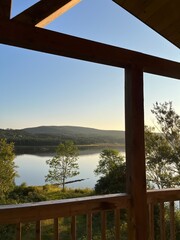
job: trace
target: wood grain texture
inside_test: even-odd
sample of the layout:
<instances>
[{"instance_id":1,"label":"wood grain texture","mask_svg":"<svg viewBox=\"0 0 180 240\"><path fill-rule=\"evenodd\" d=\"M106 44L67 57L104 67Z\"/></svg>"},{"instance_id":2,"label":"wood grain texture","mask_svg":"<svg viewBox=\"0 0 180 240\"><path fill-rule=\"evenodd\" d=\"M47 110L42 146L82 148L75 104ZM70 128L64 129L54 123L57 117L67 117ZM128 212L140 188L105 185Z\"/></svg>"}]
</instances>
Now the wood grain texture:
<instances>
[{"instance_id":1,"label":"wood grain texture","mask_svg":"<svg viewBox=\"0 0 180 240\"><path fill-rule=\"evenodd\" d=\"M80 2L80 0L41 0L32 6L16 16L12 19L13 21L22 22L26 24L27 24L39 27L43 27L45 26L70 9Z\"/></svg>"},{"instance_id":2,"label":"wood grain texture","mask_svg":"<svg viewBox=\"0 0 180 240\"><path fill-rule=\"evenodd\" d=\"M126 194L113 194L111 195L97 196L81 198L71 199L52 201L48 201L36 203L23 204L13 205L0 206L0 224L7 223L15 223L41 220L52 219L60 217L67 217L74 216L82 214L86 214L90 212L95 212L103 210L113 209L120 208L128 208L130 203L130 196Z\"/></svg>"},{"instance_id":3,"label":"wood grain texture","mask_svg":"<svg viewBox=\"0 0 180 240\"><path fill-rule=\"evenodd\" d=\"M163 202L175 201L180 200L180 188L172 188L172 189L150 190L147 192L147 201L148 205L150 203L155 203L153 204Z\"/></svg>"},{"instance_id":4,"label":"wood grain texture","mask_svg":"<svg viewBox=\"0 0 180 240\"><path fill-rule=\"evenodd\" d=\"M127 192L131 197L131 203L129 227L130 239L134 240L135 239L141 240L148 239L147 234L147 221L144 219L147 219L147 210L146 187L146 181L145 158L144 129L144 110L143 87L143 70L134 65L130 67L125 69L125 117L126 157L127 187Z\"/></svg>"}]
</instances>

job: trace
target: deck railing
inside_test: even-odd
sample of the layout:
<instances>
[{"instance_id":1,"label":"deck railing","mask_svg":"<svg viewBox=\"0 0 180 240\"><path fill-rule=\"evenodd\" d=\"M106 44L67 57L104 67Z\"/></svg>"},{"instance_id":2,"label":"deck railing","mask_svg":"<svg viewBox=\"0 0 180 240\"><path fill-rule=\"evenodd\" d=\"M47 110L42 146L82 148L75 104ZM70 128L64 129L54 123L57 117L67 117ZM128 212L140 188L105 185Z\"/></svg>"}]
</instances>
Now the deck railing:
<instances>
[{"instance_id":1,"label":"deck railing","mask_svg":"<svg viewBox=\"0 0 180 240\"><path fill-rule=\"evenodd\" d=\"M180 196L180 189L165 189L161 190L151 190L147 192L148 211L149 221L148 219L149 225L149 240L179 240L180 238L180 210L179 206Z\"/></svg>"},{"instance_id":2,"label":"deck railing","mask_svg":"<svg viewBox=\"0 0 180 240\"><path fill-rule=\"evenodd\" d=\"M7 229L11 229L13 233L14 239L20 240L25 239L34 239L38 240L47 238L57 240L61 239L84 240L92 240L90 239L101 240L110 239L121 240L128 239L128 219L130 219L130 203L131 199L129 195L125 194L112 194L110 195L96 196L72 199L67 199L55 201L47 201L43 202L13 205L6 205L0 206L0 222L1 226L8 224ZM180 235L179 229L180 223L176 224L176 216L179 212L179 206L177 201L180 200L180 189L167 189L165 190L152 190L147 192L149 235L149 240L154 240L158 239L163 240L178 240Z\"/></svg>"},{"instance_id":3,"label":"deck railing","mask_svg":"<svg viewBox=\"0 0 180 240\"><path fill-rule=\"evenodd\" d=\"M111 235L113 234L115 239L120 239L120 228L121 224L120 221L120 217L121 209L129 209L130 197L126 194L112 194L114 195L109 195L88 197L72 199L61 200L55 201L48 201L36 203L32 203L15 205L1 206L0 209L0 224L15 224L16 232L15 230L16 239L20 240L22 239L24 223L31 223L31 232L35 231L34 232L34 239L38 240L43 239L42 226L45 219L46 221L46 228L49 227L50 223L53 225L53 237L50 239L84 239L88 239L89 240L94 239L93 236L94 233L93 228L96 228L95 235L94 237L97 239L106 239L106 236L108 229L107 225L108 221L108 212L112 221L114 218L114 224L112 224ZM77 236L77 232L79 221L84 227L84 229L81 229L81 236ZM69 236L63 232L65 228L69 231ZM66 218L66 222L65 219L62 223L62 219ZM34 222L34 227L32 226L32 222ZM49 219L54 220L50 222Z\"/></svg>"}]
</instances>

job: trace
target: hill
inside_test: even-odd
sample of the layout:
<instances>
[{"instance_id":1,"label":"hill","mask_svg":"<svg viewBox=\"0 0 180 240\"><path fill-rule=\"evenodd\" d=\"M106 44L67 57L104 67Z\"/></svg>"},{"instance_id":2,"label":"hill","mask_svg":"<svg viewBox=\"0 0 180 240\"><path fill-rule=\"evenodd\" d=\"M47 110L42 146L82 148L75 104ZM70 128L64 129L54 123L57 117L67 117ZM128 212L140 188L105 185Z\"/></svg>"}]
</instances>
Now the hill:
<instances>
[{"instance_id":1,"label":"hill","mask_svg":"<svg viewBox=\"0 0 180 240\"><path fill-rule=\"evenodd\" d=\"M67 140L73 140L76 144L80 145L95 144L102 144L106 143L113 144L124 144L125 140L124 131L106 130L102 130L91 128L72 126L38 126L40 127L26 128L18 130L9 129L3 130L5 129L0 129L0 138L5 138L9 141L14 142L16 146L55 146L61 142Z\"/></svg>"}]
</instances>

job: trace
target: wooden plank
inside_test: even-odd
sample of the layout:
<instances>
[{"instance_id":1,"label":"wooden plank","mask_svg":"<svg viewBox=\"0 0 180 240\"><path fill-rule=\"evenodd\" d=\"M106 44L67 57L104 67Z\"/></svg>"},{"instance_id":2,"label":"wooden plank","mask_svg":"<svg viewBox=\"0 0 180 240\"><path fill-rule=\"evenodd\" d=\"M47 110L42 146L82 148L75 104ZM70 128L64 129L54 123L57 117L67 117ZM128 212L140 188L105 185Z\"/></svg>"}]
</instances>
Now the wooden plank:
<instances>
[{"instance_id":1,"label":"wooden plank","mask_svg":"<svg viewBox=\"0 0 180 240\"><path fill-rule=\"evenodd\" d=\"M164 207L164 203L160 203L159 208L160 206L160 234L161 240L166 240L165 229L165 214Z\"/></svg>"},{"instance_id":2,"label":"wooden plank","mask_svg":"<svg viewBox=\"0 0 180 240\"><path fill-rule=\"evenodd\" d=\"M21 239L22 233L22 227L21 229L22 225L21 223L17 223L16 228L16 240L21 240L22 238Z\"/></svg>"},{"instance_id":3,"label":"wooden plank","mask_svg":"<svg viewBox=\"0 0 180 240\"><path fill-rule=\"evenodd\" d=\"M131 1L125 0L127 1L121 0L112 0L116 3L135 16L142 21L144 21L150 17L154 14L160 11L162 7L166 4L170 3L170 1L168 0L162 0L156 1L158 0L145 1L141 1L137 0Z\"/></svg>"},{"instance_id":4,"label":"wooden plank","mask_svg":"<svg viewBox=\"0 0 180 240\"><path fill-rule=\"evenodd\" d=\"M173 188L171 189L152 190L148 190L147 193L147 202L150 203L158 203L162 202L175 201L180 200L180 188Z\"/></svg>"},{"instance_id":5,"label":"wooden plank","mask_svg":"<svg viewBox=\"0 0 180 240\"><path fill-rule=\"evenodd\" d=\"M111 209L115 209L116 207L123 208L129 208L130 197L126 194L111 194L109 195L88 197L72 199L68 199L52 201L48 201L36 203L23 204L11 205L6 205L0 206L0 224L11 223L25 222L32 221L49 219L53 219L57 217L67 217L75 215L87 214L89 212L105 210Z\"/></svg>"},{"instance_id":6,"label":"wooden plank","mask_svg":"<svg viewBox=\"0 0 180 240\"><path fill-rule=\"evenodd\" d=\"M59 223L58 218L54 218L54 240L59 240Z\"/></svg>"},{"instance_id":7,"label":"wooden plank","mask_svg":"<svg viewBox=\"0 0 180 240\"><path fill-rule=\"evenodd\" d=\"M116 240L120 240L120 209L118 208L114 211L115 217L115 238Z\"/></svg>"},{"instance_id":8,"label":"wooden plank","mask_svg":"<svg viewBox=\"0 0 180 240\"><path fill-rule=\"evenodd\" d=\"M148 214L149 228L149 232L148 230L149 234L149 240L154 240L155 235L154 230L154 206L151 202L149 205L148 203Z\"/></svg>"},{"instance_id":9,"label":"wooden plank","mask_svg":"<svg viewBox=\"0 0 180 240\"><path fill-rule=\"evenodd\" d=\"M87 215L87 240L92 240L92 214L90 211Z\"/></svg>"},{"instance_id":10,"label":"wooden plank","mask_svg":"<svg viewBox=\"0 0 180 240\"><path fill-rule=\"evenodd\" d=\"M107 226L106 217L106 211L102 211L101 214L101 240L106 240L106 224Z\"/></svg>"},{"instance_id":11,"label":"wooden plank","mask_svg":"<svg viewBox=\"0 0 180 240\"><path fill-rule=\"evenodd\" d=\"M36 238L34 239L38 240L41 240L41 221L36 221Z\"/></svg>"},{"instance_id":12,"label":"wooden plank","mask_svg":"<svg viewBox=\"0 0 180 240\"><path fill-rule=\"evenodd\" d=\"M146 187L146 181L145 158L144 133L144 113L143 90L143 70L134 65L130 67L125 69L125 123L126 151L126 161L127 183L127 193L131 195L131 202L129 227L130 239L136 239L141 240L148 239L147 234L147 210Z\"/></svg>"},{"instance_id":13,"label":"wooden plank","mask_svg":"<svg viewBox=\"0 0 180 240\"><path fill-rule=\"evenodd\" d=\"M11 11L12 0L0 0L0 19L4 19L8 20L10 19Z\"/></svg>"},{"instance_id":14,"label":"wooden plank","mask_svg":"<svg viewBox=\"0 0 180 240\"><path fill-rule=\"evenodd\" d=\"M179 48L180 47L180 43L178 40L180 37L180 25L177 25L179 23L180 19L179 8L180 10L180 1L178 0L162 0L156 1L158 0L145 1L133 0L135 1L126 0L128 1L120 0L112 0L115 2L137 18L141 21L164 37L169 41ZM169 31L172 31L172 27L175 23L177 26L177 28L174 28L173 32L173 36L175 35L177 37L173 37L169 33ZM166 31L163 30L166 29Z\"/></svg>"},{"instance_id":15,"label":"wooden plank","mask_svg":"<svg viewBox=\"0 0 180 240\"><path fill-rule=\"evenodd\" d=\"M145 72L180 79L180 63L175 62L144 54L117 47L88 40L52 31L44 29L38 28L33 27L13 22L9 23L10 22L0 21L0 43L16 46L38 51L44 52L61 56L69 57L83 60L112 66L125 68L133 64L138 64L138 67L142 69Z\"/></svg>"},{"instance_id":16,"label":"wooden plank","mask_svg":"<svg viewBox=\"0 0 180 240\"><path fill-rule=\"evenodd\" d=\"M175 215L174 211L175 211L174 207L174 203L172 200L170 203L170 240L175 240L176 239L175 228L175 216L173 215Z\"/></svg>"},{"instance_id":17,"label":"wooden plank","mask_svg":"<svg viewBox=\"0 0 180 240\"><path fill-rule=\"evenodd\" d=\"M76 240L76 216L72 216L71 221L71 240Z\"/></svg>"},{"instance_id":18,"label":"wooden plank","mask_svg":"<svg viewBox=\"0 0 180 240\"><path fill-rule=\"evenodd\" d=\"M82 0L41 0L32 6L16 16L11 20L21 22L28 24L39 27L43 27L45 26L70 9L80 2Z\"/></svg>"},{"instance_id":19,"label":"wooden plank","mask_svg":"<svg viewBox=\"0 0 180 240\"><path fill-rule=\"evenodd\" d=\"M162 35L163 35L163 31L166 27L167 28L170 30L171 30L171 25L172 25L177 22L179 23L180 19L180 14L178 10L177 12L177 8L180 9L180 2L178 2L174 1L169 1L163 4L161 8L146 19L145 23L150 26ZM175 32L179 29L180 31L180 25L176 30ZM169 15L168 19L167 16L167 15Z\"/></svg>"}]
</instances>

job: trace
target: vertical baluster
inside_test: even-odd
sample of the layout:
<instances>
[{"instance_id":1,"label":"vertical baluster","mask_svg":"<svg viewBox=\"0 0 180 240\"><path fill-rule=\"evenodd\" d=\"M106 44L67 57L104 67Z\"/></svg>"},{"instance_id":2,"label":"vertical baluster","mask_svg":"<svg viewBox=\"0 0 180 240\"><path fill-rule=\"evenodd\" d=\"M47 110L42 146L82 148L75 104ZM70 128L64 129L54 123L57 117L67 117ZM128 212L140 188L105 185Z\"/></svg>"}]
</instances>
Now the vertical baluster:
<instances>
[{"instance_id":1,"label":"vertical baluster","mask_svg":"<svg viewBox=\"0 0 180 240\"><path fill-rule=\"evenodd\" d=\"M92 240L92 213L88 213L87 216L87 240Z\"/></svg>"},{"instance_id":2,"label":"vertical baluster","mask_svg":"<svg viewBox=\"0 0 180 240\"><path fill-rule=\"evenodd\" d=\"M21 240L21 235L22 227L21 229L22 225L21 223L18 223L16 227L16 240Z\"/></svg>"},{"instance_id":3,"label":"vertical baluster","mask_svg":"<svg viewBox=\"0 0 180 240\"><path fill-rule=\"evenodd\" d=\"M59 227L58 218L55 218L54 221L54 240L59 240Z\"/></svg>"},{"instance_id":4,"label":"vertical baluster","mask_svg":"<svg viewBox=\"0 0 180 240\"><path fill-rule=\"evenodd\" d=\"M120 240L120 209L117 208L114 213L115 215L115 238L116 240Z\"/></svg>"},{"instance_id":5,"label":"vertical baluster","mask_svg":"<svg viewBox=\"0 0 180 240\"><path fill-rule=\"evenodd\" d=\"M101 213L101 238L102 240L106 240L106 213L107 212L103 211Z\"/></svg>"},{"instance_id":6,"label":"vertical baluster","mask_svg":"<svg viewBox=\"0 0 180 240\"><path fill-rule=\"evenodd\" d=\"M151 202L149 205L149 240L154 240L154 206Z\"/></svg>"},{"instance_id":7,"label":"vertical baluster","mask_svg":"<svg viewBox=\"0 0 180 240\"><path fill-rule=\"evenodd\" d=\"M160 203L160 232L161 240L165 240L166 239L165 236L165 220L164 207L164 203Z\"/></svg>"},{"instance_id":8,"label":"vertical baluster","mask_svg":"<svg viewBox=\"0 0 180 240\"><path fill-rule=\"evenodd\" d=\"M174 201L170 202L170 238L171 240L175 240L175 224L174 209L174 202L172 202Z\"/></svg>"},{"instance_id":9,"label":"vertical baluster","mask_svg":"<svg viewBox=\"0 0 180 240\"><path fill-rule=\"evenodd\" d=\"M41 221L36 221L36 240L41 240Z\"/></svg>"},{"instance_id":10,"label":"vertical baluster","mask_svg":"<svg viewBox=\"0 0 180 240\"><path fill-rule=\"evenodd\" d=\"M76 216L72 216L71 223L71 238L72 240L76 240Z\"/></svg>"}]
</instances>

